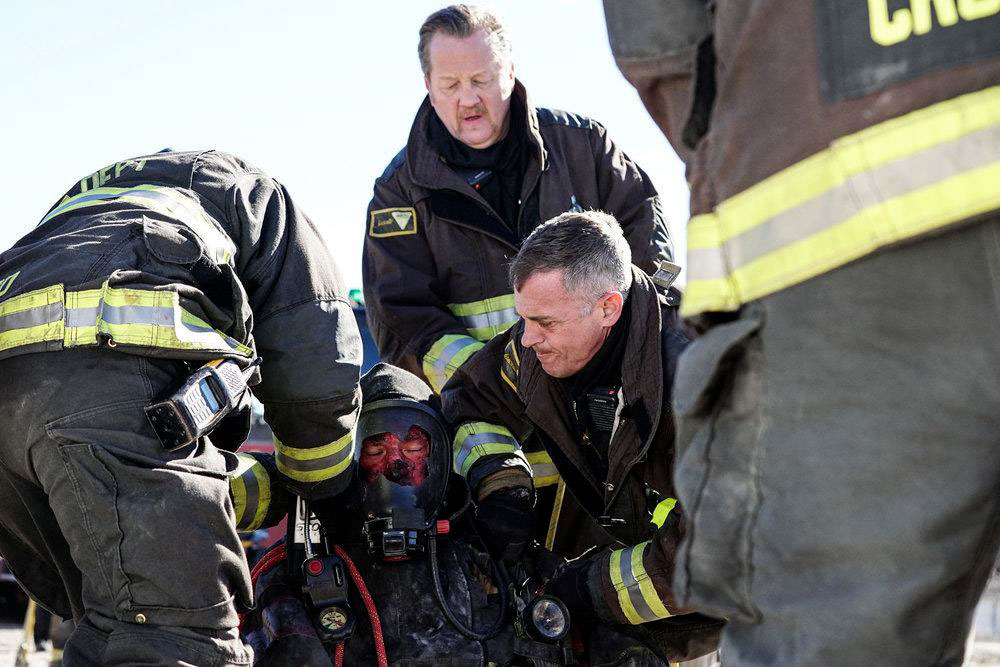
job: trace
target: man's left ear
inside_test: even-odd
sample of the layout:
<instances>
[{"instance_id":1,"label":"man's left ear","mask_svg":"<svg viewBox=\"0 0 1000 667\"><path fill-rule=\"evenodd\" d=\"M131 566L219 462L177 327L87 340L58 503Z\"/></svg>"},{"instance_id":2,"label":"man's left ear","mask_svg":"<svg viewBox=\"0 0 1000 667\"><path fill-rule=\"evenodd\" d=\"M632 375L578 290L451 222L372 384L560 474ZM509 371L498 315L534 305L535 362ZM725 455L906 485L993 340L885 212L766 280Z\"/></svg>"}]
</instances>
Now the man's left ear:
<instances>
[{"instance_id":1,"label":"man's left ear","mask_svg":"<svg viewBox=\"0 0 1000 667\"><path fill-rule=\"evenodd\" d=\"M624 301L623 296L620 292L615 291L608 293L604 296L600 305L602 309L603 326L612 326L617 322L621 315Z\"/></svg>"}]
</instances>

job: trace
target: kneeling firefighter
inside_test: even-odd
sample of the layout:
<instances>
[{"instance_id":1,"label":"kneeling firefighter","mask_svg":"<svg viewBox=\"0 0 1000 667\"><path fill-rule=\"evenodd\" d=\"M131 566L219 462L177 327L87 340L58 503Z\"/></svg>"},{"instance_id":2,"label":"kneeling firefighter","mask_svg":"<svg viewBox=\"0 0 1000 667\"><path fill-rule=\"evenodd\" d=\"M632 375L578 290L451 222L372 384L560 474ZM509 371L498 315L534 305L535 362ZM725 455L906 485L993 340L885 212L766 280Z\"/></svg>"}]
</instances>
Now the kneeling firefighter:
<instances>
[{"instance_id":1,"label":"kneeling firefighter","mask_svg":"<svg viewBox=\"0 0 1000 667\"><path fill-rule=\"evenodd\" d=\"M576 664L580 658L593 665L625 665L664 664L660 658L632 638L609 628L598 628L585 638L571 635L569 613L558 599L533 593L543 587L535 562L514 565L511 571L490 556L465 513L470 504L466 485L451 472L450 436L436 406L437 397L418 377L395 367L380 363L362 378L363 406L357 429L356 473L350 489L332 502L292 511L294 516L314 515L318 520L292 521L287 542L263 557L254 572L256 611L243 622L244 637L255 649L258 665L376 664L437 665L446 657L450 664L547 665ZM271 462L256 453L247 472L258 490ZM274 505L287 502L275 495L269 508L257 507L242 514L275 519Z\"/></svg>"}]
</instances>

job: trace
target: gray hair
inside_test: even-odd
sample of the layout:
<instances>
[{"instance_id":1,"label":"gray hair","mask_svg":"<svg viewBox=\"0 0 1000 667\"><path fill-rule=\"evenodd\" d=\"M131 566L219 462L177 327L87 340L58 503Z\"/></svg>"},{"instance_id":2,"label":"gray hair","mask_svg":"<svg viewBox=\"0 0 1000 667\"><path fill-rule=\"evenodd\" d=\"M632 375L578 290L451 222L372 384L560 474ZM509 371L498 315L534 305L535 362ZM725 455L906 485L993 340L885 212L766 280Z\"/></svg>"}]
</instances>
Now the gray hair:
<instances>
[{"instance_id":1,"label":"gray hair","mask_svg":"<svg viewBox=\"0 0 1000 667\"><path fill-rule=\"evenodd\" d=\"M632 281L631 266L631 251L618 222L612 215L599 211L591 210L579 212L566 212L538 226L524 242L509 268L509 279L515 289L520 289L528 278L535 273L561 270L565 289L591 304L600 296L610 291L618 291L626 296Z\"/></svg>"},{"instance_id":2,"label":"gray hair","mask_svg":"<svg viewBox=\"0 0 1000 667\"><path fill-rule=\"evenodd\" d=\"M418 54L422 70L425 76L430 76L429 45L432 37L439 32L455 37L462 38L468 37L481 30L485 31L492 52L502 64L509 62L511 57L511 44L507 26L497 14L488 9L466 4L459 4L446 7L431 14L425 21L419 30Z\"/></svg>"}]
</instances>

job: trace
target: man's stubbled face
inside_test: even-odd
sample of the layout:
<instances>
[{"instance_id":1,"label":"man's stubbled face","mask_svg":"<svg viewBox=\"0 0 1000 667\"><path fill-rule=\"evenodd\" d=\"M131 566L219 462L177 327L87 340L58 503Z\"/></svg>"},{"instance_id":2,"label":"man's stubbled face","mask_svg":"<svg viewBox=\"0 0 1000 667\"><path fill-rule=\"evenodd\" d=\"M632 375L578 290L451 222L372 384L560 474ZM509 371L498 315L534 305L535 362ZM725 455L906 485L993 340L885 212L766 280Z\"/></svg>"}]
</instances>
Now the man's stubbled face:
<instances>
[{"instance_id":1,"label":"man's stubbled face","mask_svg":"<svg viewBox=\"0 0 1000 667\"><path fill-rule=\"evenodd\" d=\"M388 432L369 437L364 440L360 462L366 481L371 484L380 474L396 484L406 486L419 486L427 476L427 460L430 445L428 434L420 427L412 425L402 440L394 433Z\"/></svg>"}]
</instances>

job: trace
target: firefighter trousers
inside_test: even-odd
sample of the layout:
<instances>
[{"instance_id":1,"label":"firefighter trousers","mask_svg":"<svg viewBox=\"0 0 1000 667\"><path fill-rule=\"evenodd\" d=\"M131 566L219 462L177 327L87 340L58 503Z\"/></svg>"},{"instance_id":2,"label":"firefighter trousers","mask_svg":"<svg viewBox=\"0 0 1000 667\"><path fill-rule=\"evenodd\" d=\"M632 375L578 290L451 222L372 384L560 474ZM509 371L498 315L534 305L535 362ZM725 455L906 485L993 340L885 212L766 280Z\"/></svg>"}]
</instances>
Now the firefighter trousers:
<instances>
[{"instance_id":1,"label":"firefighter trousers","mask_svg":"<svg viewBox=\"0 0 1000 667\"><path fill-rule=\"evenodd\" d=\"M680 358L674 395L679 424L677 489L690 521L673 585L681 603L729 619L720 648L724 665L961 665L975 607L997 555L1000 535L1000 220L995 216L873 255L743 307L737 319L713 327Z\"/></svg>"},{"instance_id":2,"label":"firefighter trousers","mask_svg":"<svg viewBox=\"0 0 1000 667\"><path fill-rule=\"evenodd\" d=\"M249 574L235 527L227 477L233 456L218 450L206 439L175 452L165 452L146 420L142 407L181 380L188 372L185 363L136 356L105 349L78 349L11 357L0 362L0 553L31 595L60 614L74 616L78 625L64 648L65 665L247 665L252 655L238 638L236 602L250 602Z\"/></svg>"}]
</instances>

